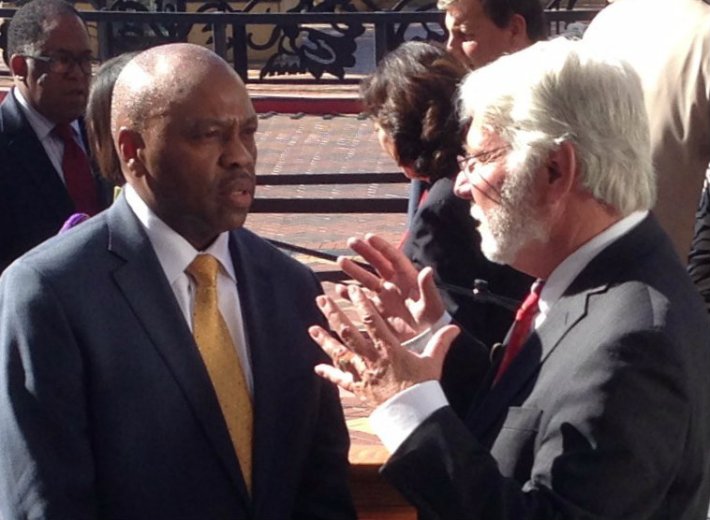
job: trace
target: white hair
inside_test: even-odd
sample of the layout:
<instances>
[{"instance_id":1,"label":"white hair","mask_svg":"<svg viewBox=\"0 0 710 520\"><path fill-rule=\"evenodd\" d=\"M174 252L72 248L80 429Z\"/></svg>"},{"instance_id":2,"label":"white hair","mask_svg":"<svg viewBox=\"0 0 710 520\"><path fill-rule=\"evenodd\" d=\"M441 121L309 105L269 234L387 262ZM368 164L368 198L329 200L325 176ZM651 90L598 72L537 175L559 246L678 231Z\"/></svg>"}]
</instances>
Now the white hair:
<instances>
[{"instance_id":1,"label":"white hair","mask_svg":"<svg viewBox=\"0 0 710 520\"><path fill-rule=\"evenodd\" d=\"M575 149L583 186L598 200L627 215L634 211L651 209L656 197L655 174L652 167L648 123L640 80L630 65L620 60L599 54L586 47L583 41L559 39L538 43L529 48L501 58L469 74L460 87L459 98L460 113L463 120L477 119L481 125L498 134L511 145L510 159L540 165L551 151L565 141L571 142Z\"/></svg>"}]
</instances>

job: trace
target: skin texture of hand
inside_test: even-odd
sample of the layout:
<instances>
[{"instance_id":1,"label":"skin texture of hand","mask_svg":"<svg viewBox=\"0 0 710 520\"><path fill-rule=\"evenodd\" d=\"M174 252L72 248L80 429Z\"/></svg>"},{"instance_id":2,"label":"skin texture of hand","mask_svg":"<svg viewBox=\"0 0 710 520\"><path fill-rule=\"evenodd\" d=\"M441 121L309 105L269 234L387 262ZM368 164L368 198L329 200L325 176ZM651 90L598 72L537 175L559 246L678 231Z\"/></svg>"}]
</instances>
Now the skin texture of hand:
<instances>
[{"instance_id":1,"label":"skin texture of hand","mask_svg":"<svg viewBox=\"0 0 710 520\"><path fill-rule=\"evenodd\" d=\"M431 327L444 314L445 308L438 290L435 285L431 269L425 268L419 273L416 268L401 251L377 235L369 234L364 239L354 238L348 239L348 245L367 262L372 266L376 274L365 269L350 259L343 257L338 258L338 264L345 273L371 292L368 295L381 315L386 318L398 333L400 342ZM336 291L342 298L350 299L346 286L337 286Z\"/></svg>"},{"instance_id":2,"label":"skin texture of hand","mask_svg":"<svg viewBox=\"0 0 710 520\"><path fill-rule=\"evenodd\" d=\"M418 383L440 378L445 357L452 342L460 330L455 326L445 326L433 336L421 354L414 353L402 346L390 327L367 297L363 289L355 286L348 286L349 297L359 315L366 333L361 333L339 307L328 297L320 296L315 300L337 338L317 325L308 329L311 336L331 358L335 366L321 364L314 367L317 374L351 392L371 406L377 406L394 395Z\"/></svg>"}]
</instances>

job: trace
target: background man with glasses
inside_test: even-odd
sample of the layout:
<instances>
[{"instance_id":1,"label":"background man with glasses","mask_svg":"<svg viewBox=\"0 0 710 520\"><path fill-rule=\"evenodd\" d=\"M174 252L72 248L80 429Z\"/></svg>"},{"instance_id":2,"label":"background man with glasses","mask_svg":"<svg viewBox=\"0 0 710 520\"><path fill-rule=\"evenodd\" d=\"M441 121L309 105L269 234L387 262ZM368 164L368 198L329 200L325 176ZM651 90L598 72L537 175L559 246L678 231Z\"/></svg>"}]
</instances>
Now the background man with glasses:
<instances>
[{"instance_id":1,"label":"background man with glasses","mask_svg":"<svg viewBox=\"0 0 710 520\"><path fill-rule=\"evenodd\" d=\"M74 8L61 0L35 0L18 9L8 28L8 54L15 86L0 106L0 271L21 254L57 232L68 216L75 212L83 212L93 216L106 206L110 200L109 191L91 171L81 117L84 112L89 88L93 60L86 27Z\"/></svg>"}]
</instances>

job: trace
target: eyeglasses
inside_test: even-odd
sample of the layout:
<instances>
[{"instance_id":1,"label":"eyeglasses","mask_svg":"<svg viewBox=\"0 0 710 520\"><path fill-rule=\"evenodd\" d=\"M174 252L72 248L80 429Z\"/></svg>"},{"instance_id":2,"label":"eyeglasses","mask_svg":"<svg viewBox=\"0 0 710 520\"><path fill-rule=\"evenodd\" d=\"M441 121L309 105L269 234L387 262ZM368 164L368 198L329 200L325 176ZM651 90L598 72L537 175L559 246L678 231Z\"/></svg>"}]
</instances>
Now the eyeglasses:
<instances>
[{"instance_id":1,"label":"eyeglasses","mask_svg":"<svg viewBox=\"0 0 710 520\"><path fill-rule=\"evenodd\" d=\"M58 52L50 56L34 55L22 55L26 58L30 58L43 63L47 64L49 71L58 74L64 74L70 71L74 64L78 65L80 69L84 74L88 75L92 74L92 67L98 63L98 60L89 55L76 56L70 53L62 52Z\"/></svg>"},{"instance_id":2,"label":"eyeglasses","mask_svg":"<svg viewBox=\"0 0 710 520\"><path fill-rule=\"evenodd\" d=\"M472 154L464 156L457 156L457 163L460 170L466 173L470 173L474 169L476 165L483 165L488 164L499 158L503 155L502 152L508 149L510 145L503 145L489 150L485 150Z\"/></svg>"}]
</instances>

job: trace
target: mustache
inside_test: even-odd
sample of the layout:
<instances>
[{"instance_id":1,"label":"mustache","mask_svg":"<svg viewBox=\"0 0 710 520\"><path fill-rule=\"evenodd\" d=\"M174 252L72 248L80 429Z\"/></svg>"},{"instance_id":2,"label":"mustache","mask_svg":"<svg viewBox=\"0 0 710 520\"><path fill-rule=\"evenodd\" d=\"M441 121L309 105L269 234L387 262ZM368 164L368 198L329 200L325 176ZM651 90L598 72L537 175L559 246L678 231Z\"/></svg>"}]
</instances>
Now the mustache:
<instances>
[{"instance_id":1,"label":"mustache","mask_svg":"<svg viewBox=\"0 0 710 520\"><path fill-rule=\"evenodd\" d=\"M479 186L478 183L471 183L471 186L484 197L496 204L501 206L506 205L508 201L503 195L502 191L479 173L476 172L476 175L480 181L484 184L486 189Z\"/></svg>"}]
</instances>

